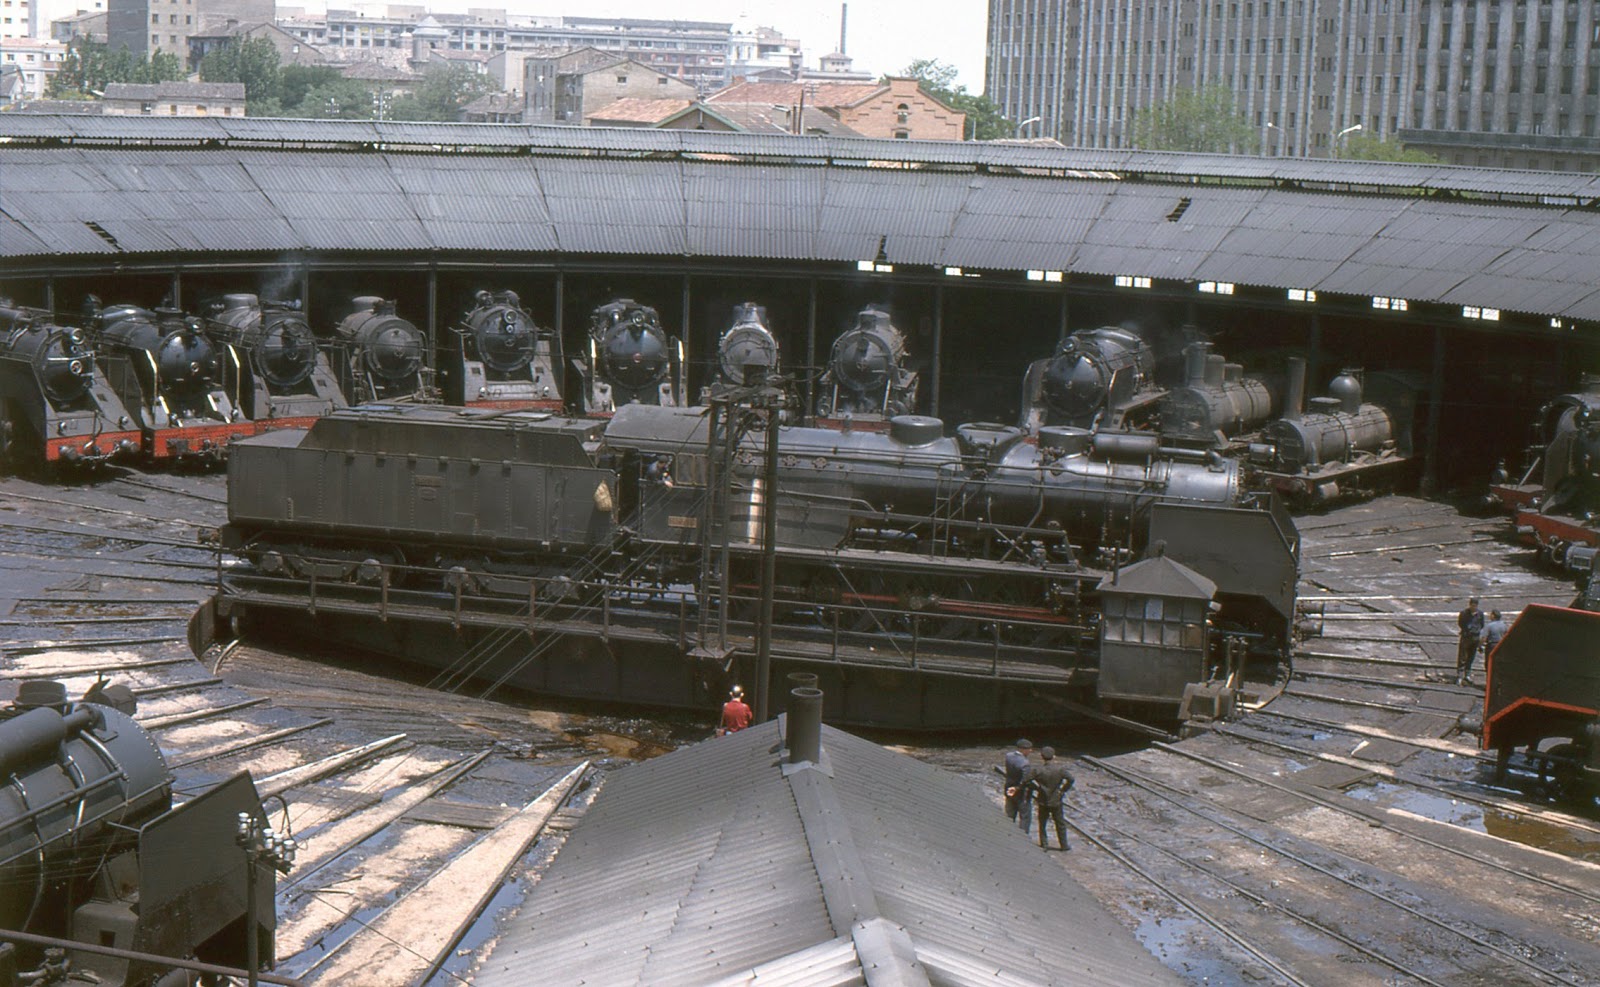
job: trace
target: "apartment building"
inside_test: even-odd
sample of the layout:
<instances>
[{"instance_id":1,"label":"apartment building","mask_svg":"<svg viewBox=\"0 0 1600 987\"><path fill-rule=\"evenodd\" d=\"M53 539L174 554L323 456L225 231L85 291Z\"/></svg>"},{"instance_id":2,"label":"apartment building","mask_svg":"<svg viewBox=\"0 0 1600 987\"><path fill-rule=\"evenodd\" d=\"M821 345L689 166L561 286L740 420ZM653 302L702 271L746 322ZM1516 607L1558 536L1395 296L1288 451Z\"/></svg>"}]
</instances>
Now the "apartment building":
<instances>
[{"instance_id":1,"label":"apartment building","mask_svg":"<svg viewBox=\"0 0 1600 987\"><path fill-rule=\"evenodd\" d=\"M1071 146L1131 147L1133 121L1140 111L1186 89L1217 83L1233 91L1237 108L1256 129L1259 149L1272 155L1335 156L1347 136L1358 131L1407 142L1455 163L1574 170L1600 169L1600 51L1600 18L1593 0L1222 0L989 0L986 92L1026 134L1056 137Z\"/></svg>"}]
</instances>

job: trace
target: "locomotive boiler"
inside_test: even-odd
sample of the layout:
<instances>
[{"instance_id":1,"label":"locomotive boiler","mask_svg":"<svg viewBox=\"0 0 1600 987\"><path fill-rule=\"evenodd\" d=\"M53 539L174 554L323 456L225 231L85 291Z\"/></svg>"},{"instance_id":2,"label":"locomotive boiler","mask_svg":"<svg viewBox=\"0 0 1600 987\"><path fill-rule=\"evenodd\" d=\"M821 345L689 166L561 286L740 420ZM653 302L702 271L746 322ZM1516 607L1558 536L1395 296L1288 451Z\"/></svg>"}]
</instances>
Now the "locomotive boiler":
<instances>
[{"instance_id":1,"label":"locomotive boiler","mask_svg":"<svg viewBox=\"0 0 1600 987\"><path fill-rule=\"evenodd\" d=\"M474 297L475 305L445 337L439 360L443 397L454 405L508 409L525 408L559 411L564 407L558 368L562 367L560 342L552 331L538 326L514 290L478 291Z\"/></svg>"},{"instance_id":2,"label":"locomotive boiler","mask_svg":"<svg viewBox=\"0 0 1600 987\"><path fill-rule=\"evenodd\" d=\"M239 381L240 357L230 345L218 343L205 333L201 319L172 308L149 310L131 305L118 305L101 309L92 297L89 303L98 323L97 346L108 380L141 432L144 454L157 460L196 458L214 460L225 456L228 443L251 432L240 406L240 395L227 390L228 379Z\"/></svg>"},{"instance_id":3,"label":"locomotive boiler","mask_svg":"<svg viewBox=\"0 0 1600 987\"><path fill-rule=\"evenodd\" d=\"M335 344L343 393L351 403L421 399L429 397L424 378L427 343L422 332L411 322L396 314L395 302L375 296L360 296L351 300L352 311L335 328Z\"/></svg>"},{"instance_id":4,"label":"locomotive boiler","mask_svg":"<svg viewBox=\"0 0 1600 987\"><path fill-rule=\"evenodd\" d=\"M1052 357L1031 363L1024 377L1021 426L1030 431L1046 426L1134 428L1150 425L1156 405L1165 392L1154 381L1154 358L1150 347L1134 332L1114 327L1075 331L1060 343Z\"/></svg>"},{"instance_id":5,"label":"locomotive boiler","mask_svg":"<svg viewBox=\"0 0 1600 987\"><path fill-rule=\"evenodd\" d=\"M582 409L586 414L607 415L626 405L682 406L687 400L687 370L681 340L665 332L656 309L621 297L595 308L590 317L588 350L584 358L572 361L582 381Z\"/></svg>"},{"instance_id":6,"label":"locomotive boiler","mask_svg":"<svg viewBox=\"0 0 1600 987\"><path fill-rule=\"evenodd\" d=\"M896 416L911 414L915 408L919 374L908 369L904 335L892 324L890 313L884 308L869 305L859 312L854 326L835 339L831 350L827 368L821 380L816 415L821 419L850 419L863 424L883 423Z\"/></svg>"},{"instance_id":7,"label":"locomotive boiler","mask_svg":"<svg viewBox=\"0 0 1600 987\"><path fill-rule=\"evenodd\" d=\"M1036 699L1041 691L1077 707L1095 702L1100 663L1102 581L1159 544L1166 558L1211 587L1209 620L1139 658L1139 665L1189 668L1175 685L1109 696L1157 718L1174 716L1183 691L1224 649L1274 665L1285 656L1292 628L1298 540L1287 514L1245 492L1238 465L1215 455L1164 448L1157 435L1048 428L1032 443L1014 426L967 424L947 438L938 419L898 415L883 432L786 426L728 398L708 409L625 404L608 421L425 407L352 408L320 420L307 435L274 432L243 443L230 463L229 520L218 541L244 559L209 606L251 635L308 631L442 666L451 674L571 696L693 707L724 687L727 674L749 674L757 626L771 627L773 666L833 675L840 722L916 727L983 726L1060 719L1066 706ZM770 546L775 572L771 622L760 616L762 554ZM776 531L768 547L760 535L769 511Z\"/></svg>"},{"instance_id":8,"label":"locomotive boiler","mask_svg":"<svg viewBox=\"0 0 1600 987\"><path fill-rule=\"evenodd\" d=\"M752 302L744 302L734 307L729 328L719 340L717 369L719 382L736 386L752 385L758 381L745 379L750 368L759 368L760 373L769 374L779 371L779 346L771 330L766 307Z\"/></svg>"},{"instance_id":9,"label":"locomotive boiler","mask_svg":"<svg viewBox=\"0 0 1600 987\"><path fill-rule=\"evenodd\" d=\"M1390 386L1383 403L1367 402L1365 375L1361 370L1347 369L1333 379L1325 396L1302 403L1305 386L1305 361L1290 357L1283 417L1268 423L1248 451L1254 474L1263 482L1291 498L1325 502L1389 482L1412 461L1411 429L1415 400L1414 392L1402 381L1383 378Z\"/></svg>"},{"instance_id":10,"label":"locomotive boiler","mask_svg":"<svg viewBox=\"0 0 1600 987\"><path fill-rule=\"evenodd\" d=\"M228 346L244 357L240 362L223 364L228 393L237 394L243 414L259 429L271 427L307 427L313 419L347 404L327 358L297 306L262 300L255 294L241 293L226 295L205 305L207 333L220 344Z\"/></svg>"},{"instance_id":11,"label":"locomotive boiler","mask_svg":"<svg viewBox=\"0 0 1600 987\"><path fill-rule=\"evenodd\" d=\"M1600 547L1600 375L1584 375L1579 391L1555 397L1540 410L1526 467L1519 483L1512 484L1509 477L1497 475L1491 489L1495 497L1514 515L1518 533L1527 542L1539 546L1546 560L1576 572L1587 569L1590 550Z\"/></svg>"},{"instance_id":12,"label":"locomotive boiler","mask_svg":"<svg viewBox=\"0 0 1600 987\"><path fill-rule=\"evenodd\" d=\"M1281 386L1278 381L1257 376L1245 376L1242 366L1212 352L1212 343L1195 341L1184 349L1184 381L1161 396L1157 409L1161 434L1173 439L1225 447L1230 439L1260 427L1277 414L1280 406Z\"/></svg>"},{"instance_id":13,"label":"locomotive boiler","mask_svg":"<svg viewBox=\"0 0 1600 987\"><path fill-rule=\"evenodd\" d=\"M242 968L247 960L247 937L255 936L262 961L271 966L274 922L272 870L260 876L253 909L246 896L245 853L235 840L242 813L264 829L265 817L248 774L241 774L174 810L172 777L159 750L132 716L137 702L128 688L98 682L81 702L70 702L61 682L32 680L21 683L15 702L0 713L0 813L0 928L38 938L11 947L0 933L0 984L38 984L69 980L114 985L189 984L195 981L179 965L94 952L94 946ZM52 943L65 953L47 953L44 943Z\"/></svg>"},{"instance_id":14,"label":"locomotive boiler","mask_svg":"<svg viewBox=\"0 0 1600 987\"><path fill-rule=\"evenodd\" d=\"M130 414L97 369L96 354L84 329L57 325L47 311L12 307L7 299L0 299L0 466L15 469L50 463L91 466L114 456L133 455L140 447L141 437Z\"/></svg>"}]
</instances>

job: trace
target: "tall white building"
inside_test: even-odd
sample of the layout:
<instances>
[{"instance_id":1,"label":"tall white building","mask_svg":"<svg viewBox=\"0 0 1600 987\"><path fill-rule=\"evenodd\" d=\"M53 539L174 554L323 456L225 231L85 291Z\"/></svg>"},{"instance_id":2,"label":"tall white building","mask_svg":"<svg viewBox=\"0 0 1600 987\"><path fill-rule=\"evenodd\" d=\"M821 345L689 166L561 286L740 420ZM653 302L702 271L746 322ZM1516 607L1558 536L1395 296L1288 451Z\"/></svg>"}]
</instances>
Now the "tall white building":
<instances>
[{"instance_id":1,"label":"tall white building","mask_svg":"<svg viewBox=\"0 0 1600 987\"><path fill-rule=\"evenodd\" d=\"M40 18L37 0L0 0L0 39L40 38Z\"/></svg>"}]
</instances>

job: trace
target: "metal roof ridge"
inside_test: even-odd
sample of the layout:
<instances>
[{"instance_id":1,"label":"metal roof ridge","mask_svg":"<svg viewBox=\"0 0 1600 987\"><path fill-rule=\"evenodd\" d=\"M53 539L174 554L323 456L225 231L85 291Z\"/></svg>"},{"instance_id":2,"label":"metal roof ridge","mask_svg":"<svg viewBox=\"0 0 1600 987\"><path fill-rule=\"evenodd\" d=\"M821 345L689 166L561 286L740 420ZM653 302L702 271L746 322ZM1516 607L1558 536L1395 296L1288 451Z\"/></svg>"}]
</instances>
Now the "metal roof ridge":
<instances>
[{"instance_id":1,"label":"metal roof ridge","mask_svg":"<svg viewBox=\"0 0 1600 987\"><path fill-rule=\"evenodd\" d=\"M926 968L917 960L916 949L907 931L882 915L867 869L852 836L846 812L835 791L832 778L822 770L795 770L786 773L824 898L824 905L836 933L849 931L868 987L931 987Z\"/></svg>"}]
</instances>

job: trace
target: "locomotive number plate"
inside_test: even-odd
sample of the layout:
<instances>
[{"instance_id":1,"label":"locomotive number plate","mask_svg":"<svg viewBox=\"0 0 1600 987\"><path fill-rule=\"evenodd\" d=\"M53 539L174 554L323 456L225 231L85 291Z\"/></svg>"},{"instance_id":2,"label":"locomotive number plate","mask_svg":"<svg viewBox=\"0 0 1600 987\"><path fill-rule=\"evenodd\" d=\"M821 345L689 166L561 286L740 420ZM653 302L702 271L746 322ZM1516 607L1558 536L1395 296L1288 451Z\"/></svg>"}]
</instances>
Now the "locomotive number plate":
<instances>
[{"instance_id":1,"label":"locomotive number plate","mask_svg":"<svg viewBox=\"0 0 1600 987\"><path fill-rule=\"evenodd\" d=\"M691 516L683 516L669 515L667 521L668 528L691 529L698 527L698 519Z\"/></svg>"}]
</instances>

